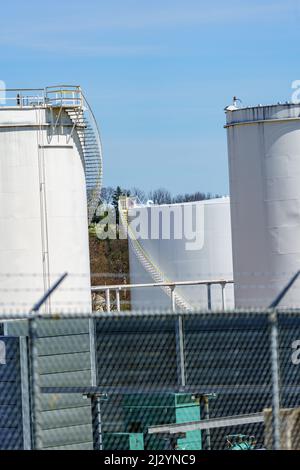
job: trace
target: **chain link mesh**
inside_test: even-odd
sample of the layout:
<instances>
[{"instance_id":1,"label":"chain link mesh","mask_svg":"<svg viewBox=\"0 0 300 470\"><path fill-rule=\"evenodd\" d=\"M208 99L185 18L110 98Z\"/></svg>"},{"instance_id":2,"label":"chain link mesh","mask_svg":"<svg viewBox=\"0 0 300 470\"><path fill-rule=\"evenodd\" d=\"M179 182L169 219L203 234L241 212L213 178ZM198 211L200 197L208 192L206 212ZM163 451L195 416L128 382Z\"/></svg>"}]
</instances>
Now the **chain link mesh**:
<instances>
[{"instance_id":1,"label":"chain link mesh","mask_svg":"<svg viewBox=\"0 0 300 470\"><path fill-rule=\"evenodd\" d=\"M27 315L3 315L0 332L0 449L40 448L49 449L92 449L105 450L144 449L148 450L181 449L199 450L204 449L300 449L299 435L300 411L300 311L279 311L275 317L272 311L235 311L229 312L204 312L182 313L132 312L84 314L66 314L53 318L47 315L34 317ZM279 397L279 409L275 404Z\"/></svg>"}]
</instances>

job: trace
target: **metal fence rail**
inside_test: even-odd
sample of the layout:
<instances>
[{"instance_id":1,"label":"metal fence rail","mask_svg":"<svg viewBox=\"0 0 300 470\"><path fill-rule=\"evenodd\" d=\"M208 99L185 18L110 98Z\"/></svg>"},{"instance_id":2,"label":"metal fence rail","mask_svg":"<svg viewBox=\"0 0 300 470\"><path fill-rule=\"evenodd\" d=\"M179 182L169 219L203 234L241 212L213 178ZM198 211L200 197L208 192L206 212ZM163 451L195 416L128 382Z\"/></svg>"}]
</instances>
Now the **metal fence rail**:
<instances>
[{"instance_id":1,"label":"metal fence rail","mask_svg":"<svg viewBox=\"0 0 300 470\"><path fill-rule=\"evenodd\" d=\"M208 310L212 310L212 286L220 286L221 294L221 303L223 311L227 309L226 294L226 286L235 282L230 279L214 279L210 280L177 281L171 282L158 282L138 284L126 284L106 285L92 286L92 293L105 293L105 311L111 311L111 293L115 294L116 311L121 311L121 305L120 296L121 292L131 291L131 289L160 288L168 287L171 289L170 304L170 310L175 313L176 309L175 292L176 287L195 286L205 286L207 291L207 306Z\"/></svg>"},{"instance_id":2,"label":"metal fence rail","mask_svg":"<svg viewBox=\"0 0 300 470\"><path fill-rule=\"evenodd\" d=\"M150 312L97 312L93 314L62 314L54 318L49 314L7 314L2 316L0 346L0 448L19 448L25 447L49 449L137 449L160 450L174 448L178 449L271 448L300 448L299 428L300 420L300 311L264 310L260 311ZM10 349L6 344L9 338L22 338L22 375L14 365L20 356L18 349ZM24 354L27 354L30 368L24 370ZM12 388L18 386L14 401L10 402Z\"/></svg>"}]
</instances>

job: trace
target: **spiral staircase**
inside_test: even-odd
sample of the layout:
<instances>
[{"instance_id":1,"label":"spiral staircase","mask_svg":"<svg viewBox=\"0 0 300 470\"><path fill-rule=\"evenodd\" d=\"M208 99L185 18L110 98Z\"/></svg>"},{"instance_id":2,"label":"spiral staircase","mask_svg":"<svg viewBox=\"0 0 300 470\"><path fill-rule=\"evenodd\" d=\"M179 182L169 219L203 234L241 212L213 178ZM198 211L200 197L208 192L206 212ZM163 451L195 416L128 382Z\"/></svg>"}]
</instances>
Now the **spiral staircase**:
<instances>
[{"instance_id":1,"label":"spiral staircase","mask_svg":"<svg viewBox=\"0 0 300 470\"><path fill-rule=\"evenodd\" d=\"M76 131L78 137L81 149L80 150L85 173L87 197L88 209L88 221L91 222L99 204L100 195L102 184L103 164L102 151L102 147L99 129L93 112L89 104L80 87L67 86L47 87L45 95L46 102L52 110L56 107L56 117L53 124L54 130L59 124L64 111L69 116L71 123L71 128L68 137L69 142Z\"/></svg>"}]
</instances>

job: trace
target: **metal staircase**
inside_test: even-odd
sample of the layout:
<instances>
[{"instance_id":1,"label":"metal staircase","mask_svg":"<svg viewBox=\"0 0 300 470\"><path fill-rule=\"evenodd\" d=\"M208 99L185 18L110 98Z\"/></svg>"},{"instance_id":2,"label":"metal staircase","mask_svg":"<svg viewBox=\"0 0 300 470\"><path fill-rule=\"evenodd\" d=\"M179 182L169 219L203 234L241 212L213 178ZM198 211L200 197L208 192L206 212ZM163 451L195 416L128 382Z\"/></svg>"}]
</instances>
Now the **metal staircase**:
<instances>
[{"instance_id":1,"label":"metal staircase","mask_svg":"<svg viewBox=\"0 0 300 470\"><path fill-rule=\"evenodd\" d=\"M53 135L56 127L60 124L63 111L69 116L71 123L71 129L67 139L68 143L76 131L81 148L80 152L85 173L88 208L88 221L91 222L98 206L99 202L102 183L103 164L102 155L102 147L99 129L95 117L91 108L80 87L65 86L58 87L47 87L45 94L45 101L52 111L56 109L57 113L53 123Z\"/></svg>"},{"instance_id":2,"label":"metal staircase","mask_svg":"<svg viewBox=\"0 0 300 470\"><path fill-rule=\"evenodd\" d=\"M128 235L128 239L131 246L137 258L140 262L144 268L150 275L154 282L160 283L161 282L170 282L159 268L155 264L149 257L135 236L129 225L128 220L128 205L127 203L129 198L125 197L121 197L119 200L119 214L120 224L122 228ZM174 295L175 303L179 310L184 311L189 311L193 309L190 304L181 296L175 292L172 294ZM171 299L172 292L171 287L161 286L161 288Z\"/></svg>"},{"instance_id":3,"label":"metal staircase","mask_svg":"<svg viewBox=\"0 0 300 470\"><path fill-rule=\"evenodd\" d=\"M77 109L75 108L64 108L74 125L80 142L85 173L88 204L88 219L90 224L96 211L99 201L101 188L102 174L102 156L100 139L92 124L86 111L81 108Z\"/></svg>"}]
</instances>

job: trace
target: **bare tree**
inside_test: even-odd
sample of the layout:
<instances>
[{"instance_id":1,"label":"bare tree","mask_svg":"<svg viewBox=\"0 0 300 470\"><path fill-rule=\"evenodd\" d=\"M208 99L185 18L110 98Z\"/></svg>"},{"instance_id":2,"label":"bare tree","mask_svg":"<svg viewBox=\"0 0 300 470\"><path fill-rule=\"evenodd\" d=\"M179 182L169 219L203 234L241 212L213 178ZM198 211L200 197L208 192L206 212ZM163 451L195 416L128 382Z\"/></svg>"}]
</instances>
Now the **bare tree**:
<instances>
[{"instance_id":1,"label":"bare tree","mask_svg":"<svg viewBox=\"0 0 300 470\"><path fill-rule=\"evenodd\" d=\"M162 204L171 204L172 202L172 198L171 193L167 190L163 188L159 188L155 190L150 192L149 195L149 199L153 201L154 203L159 205Z\"/></svg>"},{"instance_id":2,"label":"bare tree","mask_svg":"<svg viewBox=\"0 0 300 470\"><path fill-rule=\"evenodd\" d=\"M120 194L136 196L141 203L145 203L147 199L152 200L157 205L164 204L179 203L199 201L215 198L222 197L217 194L215 195L198 191L191 193L179 194L172 198L171 192L164 188L159 188L152 191L147 195L144 191L137 187L133 187L130 191L119 187L115 188L108 186L101 189L100 203L111 204L116 205L116 195L118 198Z\"/></svg>"},{"instance_id":3,"label":"bare tree","mask_svg":"<svg viewBox=\"0 0 300 470\"><path fill-rule=\"evenodd\" d=\"M138 201L142 202L140 203L145 203L147 199L146 194L144 191L136 187L134 187L130 190L130 194L134 197L137 197Z\"/></svg>"},{"instance_id":4,"label":"bare tree","mask_svg":"<svg viewBox=\"0 0 300 470\"><path fill-rule=\"evenodd\" d=\"M101 203L112 204L113 202L113 198L115 191L116 190L112 187L108 186L109 187L104 187L101 189L100 200Z\"/></svg>"},{"instance_id":5,"label":"bare tree","mask_svg":"<svg viewBox=\"0 0 300 470\"><path fill-rule=\"evenodd\" d=\"M180 194L174 197L172 201L174 203L194 202L196 201L209 200L207 199L222 197L219 195L215 195L215 196L210 193L205 193L197 191L198 192L192 193Z\"/></svg>"}]
</instances>

